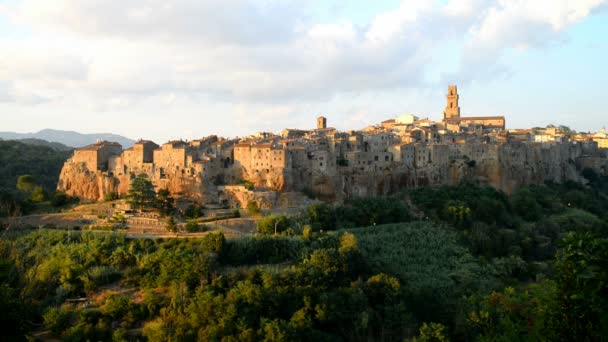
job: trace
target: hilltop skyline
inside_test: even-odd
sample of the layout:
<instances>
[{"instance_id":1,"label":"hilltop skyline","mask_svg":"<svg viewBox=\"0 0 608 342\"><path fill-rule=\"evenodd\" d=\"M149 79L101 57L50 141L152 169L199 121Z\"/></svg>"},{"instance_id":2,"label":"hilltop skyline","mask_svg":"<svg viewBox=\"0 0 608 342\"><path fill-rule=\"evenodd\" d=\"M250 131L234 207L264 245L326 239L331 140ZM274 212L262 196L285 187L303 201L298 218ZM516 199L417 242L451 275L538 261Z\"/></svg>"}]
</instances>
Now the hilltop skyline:
<instances>
[{"instance_id":1,"label":"hilltop skyline","mask_svg":"<svg viewBox=\"0 0 608 342\"><path fill-rule=\"evenodd\" d=\"M77 1L9 1L0 6L0 125L3 131L32 132L47 128L84 132L111 132L134 138L148 138L160 142L178 138L193 139L208 135L243 136L256 131L279 131L284 128L308 128L318 114L327 116L330 125L340 130L358 129L407 112L439 121L443 110L446 84L458 83L463 115L505 115L508 129L563 124L579 131L596 131L607 124L602 81L608 79L608 70L602 59L608 52L608 19L606 1L538 1L532 2L480 1L388 1L372 4L310 1L306 3L254 1L216 2L177 1L169 5L151 2L144 8L112 1L94 2L84 5Z\"/></svg>"}]
</instances>

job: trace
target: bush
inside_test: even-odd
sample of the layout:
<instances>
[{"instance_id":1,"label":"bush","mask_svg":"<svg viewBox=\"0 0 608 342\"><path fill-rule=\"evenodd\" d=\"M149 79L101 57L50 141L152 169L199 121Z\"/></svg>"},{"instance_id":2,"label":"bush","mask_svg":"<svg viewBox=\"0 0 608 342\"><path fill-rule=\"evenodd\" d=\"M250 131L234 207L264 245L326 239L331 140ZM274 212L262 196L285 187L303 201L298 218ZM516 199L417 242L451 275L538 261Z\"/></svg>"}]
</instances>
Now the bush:
<instances>
[{"instance_id":1,"label":"bush","mask_svg":"<svg viewBox=\"0 0 608 342\"><path fill-rule=\"evenodd\" d=\"M53 307L49 308L43 315L43 319L45 327L51 331L55 335L60 335L64 331L65 331L70 324L72 317L72 313L67 306L63 306L59 308Z\"/></svg>"},{"instance_id":2,"label":"bush","mask_svg":"<svg viewBox=\"0 0 608 342\"><path fill-rule=\"evenodd\" d=\"M31 198L32 202L37 203L43 202L47 200L48 196L45 190L40 186L36 186L33 191L30 198Z\"/></svg>"},{"instance_id":3,"label":"bush","mask_svg":"<svg viewBox=\"0 0 608 342\"><path fill-rule=\"evenodd\" d=\"M118 199L118 194L119 193L111 191L113 192L109 192L104 195L104 201L108 202L111 201Z\"/></svg>"},{"instance_id":4,"label":"bush","mask_svg":"<svg viewBox=\"0 0 608 342\"><path fill-rule=\"evenodd\" d=\"M243 186L248 190L253 190L254 188L254 184L253 182L242 179L238 182L238 183Z\"/></svg>"},{"instance_id":5,"label":"bush","mask_svg":"<svg viewBox=\"0 0 608 342\"><path fill-rule=\"evenodd\" d=\"M203 232L207 231L207 227L204 225L199 224L196 220L192 219L193 220L188 220L185 226L185 230L188 232L192 233L193 232Z\"/></svg>"},{"instance_id":6,"label":"bush","mask_svg":"<svg viewBox=\"0 0 608 342\"><path fill-rule=\"evenodd\" d=\"M51 199L51 204L56 207L59 207L65 205L69 202L69 197L63 192L58 192L60 191L56 192L55 193Z\"/></svg>"},{"instance_id":7,"label":"bush","mask_svg":"<svg viewBox=\"0 0 608 342\"><path fill-rule=\"evenodd\" d=\"M184 216L188 218L194 219L205 216L204 215L204 206L200 205L191 204L184 210L183 215Z\"/></svg>"},{"instance_id":8,"label":"bush","mask_svg":"<svg viewBox=\"0 0 608 342\"><path fill-rule=\"evenodd\" d=\"M171 216L170 216L167 221L165 228L167 231L172 232L178 232L178 227L173 217Z\"/></svg>"},{"instance_id":9,"label":"bush","mask_svg":"<svg viewBox=\"0 0 608 342\"><path fill-rule=\"evenodd\" d=\"M250 201L247 203L246 210L249 215L255 215L260 213L260 209L256 201Z\"/></svg>"},{"instance_id":10,"label":"bush","mask_svg":"<svg viewBox=\"0 0 608 342\"><path fill-rule=\"evenodd\" d=\"M334 208L326 204L322 203L316 203L308 206L305 214L307 220L314 231L327 230L334 230L336 227L336 214Z\"/></svg>"},{"instance_id":11,"label":"bush","mask_svg":"<svg viewBox=\"0 0 608 342\"><path fill-rule=\"evenodd\" d=\"M273 234L280 233L288 229L291 223L289 218L284 215L268 215L258 220L257 225L257 232L261 234Z\"/></svg>"}]
</instances>

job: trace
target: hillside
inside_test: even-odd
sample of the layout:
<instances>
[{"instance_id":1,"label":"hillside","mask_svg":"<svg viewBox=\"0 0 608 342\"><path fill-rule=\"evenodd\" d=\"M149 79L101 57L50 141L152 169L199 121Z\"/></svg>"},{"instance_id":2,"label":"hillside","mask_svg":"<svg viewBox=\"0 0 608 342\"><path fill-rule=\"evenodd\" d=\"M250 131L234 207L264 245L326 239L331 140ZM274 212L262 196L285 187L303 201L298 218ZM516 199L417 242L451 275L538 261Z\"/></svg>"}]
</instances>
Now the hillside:
<instances>
[{"instance_id":1,"label":"hillside","mask_svg":"<svg viewBox=\"0 0 608 342\"><path fill-rule=\"evenodd\" d=\"M188 239L150 239L128 238L123 234L57 229L11 230L0 242L0 310L11 314L2 316L0 339L15 340L32 334L40 339L147 341L203 341L230 340L311 341L429 341L600 341L605 334L608 234L608 178L586 172L591 187L570 183L526 187L510 196L488 187L468 186L412 189L390 198L367 198L338 207L315 203L294 216L267 215L258 221L258 234L229 238L216 230Z\"/></svg>"},{"instance_id":2,"label":"hillside","mask_svg":"<svg viewBox=\"0 0 608 342\"><path fill-rule=\"evenodd\" d=\"M60 145L49 143L49 147L38 141L33 144L25 142L8 140L10 141L0 141L0 189L7 189L11 190L15 189L17 178L21 175L29 174L33 176L40 185L50 192L54 192L57 184L61 168L66 159L71 155L71 151L59 149Z\"/></svg>"},{"instance_id":3,"label":"hillside","mask_svg":"<svg viewBox=\"0 0 608 342\"><path fill-rule=\"evenodd\" d=\"M45 140L33 138L27 138L23 139L15 140L21 142L28 145L41 146L46 146L58 151L70 151L74 148L70 147L58 142L50 142Z\"/></svg>"},{"instance_id":4,"label":"hillside","mask_svg":"<svg viewBox=\"0 0 608 342\"><path fill-rule=\"evenodd\" d=\"M38 132L30 133L0 132L0 138L5 140L36 139L40 139L52 142L57 142L72 147L82 147L94 143L99 140L106 140L120 143L125 148L131 147L133 145L134 141L123 136L109 133L96 133L84 134L79 132L58 130L49 129L45 129Z\"/></svg>"}]
</instances>

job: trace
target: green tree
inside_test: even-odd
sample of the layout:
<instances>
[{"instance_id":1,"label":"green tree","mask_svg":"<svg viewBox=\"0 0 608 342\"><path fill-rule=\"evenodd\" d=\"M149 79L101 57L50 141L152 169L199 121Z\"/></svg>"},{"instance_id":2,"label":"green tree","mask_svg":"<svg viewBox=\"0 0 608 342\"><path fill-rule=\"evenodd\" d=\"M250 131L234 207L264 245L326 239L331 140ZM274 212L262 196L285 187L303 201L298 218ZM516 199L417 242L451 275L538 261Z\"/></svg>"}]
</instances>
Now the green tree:
<instances>
[{"instance_id":1,"label":"green tree","mask_svg":"<svg viewBox=\"0 0 608 342\"><path fill-rule=\"evenodd\" d=\"M261 234L277 234L284 231L288 229L291 223L288 217L284 215L272 215L272 214L264 217L257 221L257 232Z\"/></svg>"},{"instance_id":2,"label":"green tree","mask_svg":"<svg viewBox=\"0 0 608 342\"><path fill-rule=\"evenodd\" d=\"M169 219L168 217L166 225L165 227L167 231L176 233L177 231L178 233L178 227L173 217L174 216L169 216Z\"/></svg>"},{"instance_id":3,"label":"green tree","mask_svg":"<svg viewBox=\"0 0 608 342\"><path fill-rule=\"evenodd\" d=\"M166 189L160 189L157 193L157 208L162 215L168 215L172 213L174 209L174 199L168 189L164 188Z\"/></svg>"},{"instance_id":4,"label":"green tree","mask_svg":"<svg viewBox=\"0 0 608 342\"><path fill-rule=\"evenodd\" d=\"M330 206L326 204L322 203L316 203L309 205L306 209L306 218L314 231L327 230L334 230L336 227L336 217L334 209Z\"/></svg>"},{"instance_id":5,"label":"green tree","mask_svg":"<svg viewBox=\"0 0 608 342\"><path fill-rule=\"evenodd\" d=\"M558 300L561 311L560 323L558 327L561 336L566 340L576 341L601 340L608 335L608 273L608 240L594 237L588 233L569 233L563 243L563 249L558 253L556 263L558 295Z\"/></svg>"},{"instance_id":6,"label":"green tree","mask_svg":"<svg viewBox=\"0 0 608 342\"><path fill-rule=\"evenodd\" d=\"M30 198L34 203L38 203L43 202L47 200L48 196L45 190L40 186L36 186L32 192Z\"/></svg>"},{"instance_id":7,"label":"green tree","mask_svg":"<svg viewBox=\"0 0 608 342\"><path fill-rule=\"evenodd\" d=\"M142 210L154 207L156 196L153 184L148 178L147 175L142 173L132 180L128 194L126 198L127 202L133 207Z\"/></svg>"},{"instance_id":8,"label":"green tree","mask_svg":"<svg viewBox=\"0 0 608 342\"><path fill-rule=\"evenodd\" d=\"M118 194L116 192L112 191L107 193L104 195L104 201L108 202L111 201L118 199Z\"/></svg>"},{"instance_id":9,"label":"green tree","mask_svg":"<svg viewBox=\"0 0 608 342\"><path fill-rule=\"evenodd\" d=\"M204 226L199 225L197 221L195 219L191 219L186 222L185 228L187 232L193 232L204 231Z\"/></svg>"},{"instance_id":10,"label":"green tree","mask_svg":"<svg viewBox=\"0 0 608 342\"><path fill-rule=\"evenodd\" d=\"M57 191L53 196L51 199L51 204L56 207L60 207L65 205L69 202L70 198L63 192Z\"/></svg>"},{"instance_id":11,"label":"green tree","mask_svg":"<svg viewBox=\"0 0 608 342\"><path fill-rule=\"evenodd\" d=\"M18 190L20 190L24 192L32 192L37 185L36 180L32 175L22 175L18 177L16 186Z\"/></svg>"},{"instance_id":12,"label":"green tree","mask_svg":"<svg viewBox=\"0 0 608 342\"><path fill-rule=\"evenodd\" d=\"M430 324L425 323L421 326L420 331L420 335L418 341L425 342L446 342L450 340L446 336L446 328L443 324L431 322Z\"/></svg>"},{"instance_id":13,"label":"green tree","mask_svg":"<svg viewBox=\"0 0 608 342\"><path fill-rule=\"evenodd\" d=\"M250 201L247 203L246 210L249 215L255 215L260 213L260 209L256 201Z\"/></svg>"},{"instance_id":14,"label":"green tree","mask_svg":"<svg viewBox=\"0 0 608 342\"><path fill-rule=\"evenodd\" d=\"M536 221L541 217L542 213L542 207L537 201L533 193L529 189L525 188L518 191L512 196L511 200L513 208L516 214L529 221Z\"/></svg>"}]
</instances>

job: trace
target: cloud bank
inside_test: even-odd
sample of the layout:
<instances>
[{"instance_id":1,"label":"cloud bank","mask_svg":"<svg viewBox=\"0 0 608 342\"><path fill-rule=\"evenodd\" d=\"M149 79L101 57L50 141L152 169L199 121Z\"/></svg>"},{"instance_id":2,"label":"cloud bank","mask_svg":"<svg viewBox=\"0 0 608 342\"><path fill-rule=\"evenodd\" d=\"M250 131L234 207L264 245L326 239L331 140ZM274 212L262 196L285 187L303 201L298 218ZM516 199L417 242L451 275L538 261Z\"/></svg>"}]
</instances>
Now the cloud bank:
<instances>
[{"instance_id":1,"label":"cloud bank","mask_svg":"<svg viewBox=\"0 0 608 342\"><path fill-rule=\"evenodd\" d=\"M0 102L31 106L54 103L55 107L88 104L81 109L95 112L118 111L140 113L151 108L179 108L191 117L198 111L210 116L213 110L226 110L229 119L244 121L238 124L248 129L261 119L275 121L281 117L319 108L321 104L351 97L440 86L443 90L446 82L482 81L503 77L511 70L501 59L511 49L536 49L561 42L565 29L606 7L606 0L500 0L402 1L397 8L378 14L368 23L356 23L346 18L336 18L331 22L321 22L315 17L316 1L209 0L141 1L91 0L26 0L0 7L0 13L20 35L0 35ZM445 59L456 61L446 67ZM221 125L222 121L214 117L208 117Z\"/></svg>"}]
</instances>

